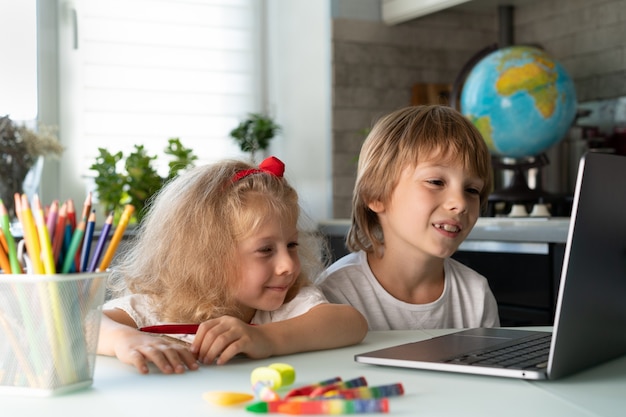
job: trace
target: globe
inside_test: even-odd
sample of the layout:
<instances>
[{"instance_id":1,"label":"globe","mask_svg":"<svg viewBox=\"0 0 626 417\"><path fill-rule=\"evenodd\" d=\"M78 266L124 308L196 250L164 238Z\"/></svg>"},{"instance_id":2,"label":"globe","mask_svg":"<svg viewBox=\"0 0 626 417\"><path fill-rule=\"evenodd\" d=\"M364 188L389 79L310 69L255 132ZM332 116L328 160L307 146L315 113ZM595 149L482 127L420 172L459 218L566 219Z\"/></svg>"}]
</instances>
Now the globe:
<instances>
[{"instance_id":1,"label":"globe","mask_svg":"<svg viewBox=\"0 0 626 417\"><path fill-rule=\"evenodd\" d=\"M461 112L472 121L481 133L492 155L514 158L532 157L540 154L564 138L575 117L577 102L573 81L561 65L540 48L527 46L510 46L490 53L477 63L468 74L460 98Z\"/></svg>"}]
</instances>

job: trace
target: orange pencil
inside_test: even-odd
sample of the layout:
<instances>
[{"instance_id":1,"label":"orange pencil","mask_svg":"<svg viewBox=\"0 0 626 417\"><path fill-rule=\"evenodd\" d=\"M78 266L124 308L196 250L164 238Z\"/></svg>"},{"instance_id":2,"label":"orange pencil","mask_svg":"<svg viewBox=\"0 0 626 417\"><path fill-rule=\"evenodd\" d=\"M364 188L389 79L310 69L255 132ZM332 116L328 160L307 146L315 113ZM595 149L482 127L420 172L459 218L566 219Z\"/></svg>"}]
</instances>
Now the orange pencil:
<instances>
[{"instance_id":1,"label":"orange pencil","mask_svg":"<svg viewBox=\"0 0 626 417\"><path fill-rule=\"evenodd\" d=\"M100 264L98 268L99 271L105 271L108 267L115 253L124 233L130 219L135 209L135 207L129 204L125 206L125 207L108 247Z\"/></svg>"},{"instance_id":2,"label":"orange pencil","mask_svg":"<svg viewBox=\"0 0 626 417\"><path fill-rule=\"evenodd\" d=\"M21 217L20 219L21 213L21 196L19 193L15 193L14 196L14 208L15 214L19 221L21 222Z\"/></svg>"},{"instance_id":3,"label":"orange pencil","mask_svg":"<svg viewBox=\"0 0 626 417\"><path fill-rule=\"evenodd\" d=\"M1 228L0 231L0 244L6 253L8 253L9 249L8 248L8 243L5 235Z\"/></svg>"},{"instance_id":4,"label":"orange pencil","mask_svg":"<svg viewBox=\"0 0 626 417\"><path fill-rule=\"evenodd\" d=\"M8 274L12 273L12 271L9 259L7 253L3 247L1 247L0 250L0 267L2 270L4 274Z\"/></svg>"}]
</instances>

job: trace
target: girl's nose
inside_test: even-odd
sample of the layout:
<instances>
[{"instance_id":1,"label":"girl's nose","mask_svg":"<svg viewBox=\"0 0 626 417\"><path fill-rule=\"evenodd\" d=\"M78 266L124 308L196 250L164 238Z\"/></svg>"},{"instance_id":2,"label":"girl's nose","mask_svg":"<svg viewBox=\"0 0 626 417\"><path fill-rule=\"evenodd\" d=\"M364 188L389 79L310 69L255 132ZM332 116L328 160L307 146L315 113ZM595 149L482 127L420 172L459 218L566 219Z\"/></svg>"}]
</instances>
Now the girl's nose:
<instances>
[{"instance_id":1,"label":"girl's nose","mask_svg":"<svg viewBox=\"0 0 626 417\"><path fill-rule=\"evenodd\" d=\"M286 249L280 251L277 257L276 270L277 275L283 275L292 274L298 268L299 264L299 259L297 253L298 252L290 251Z\"/></svg>"}]
</instances>

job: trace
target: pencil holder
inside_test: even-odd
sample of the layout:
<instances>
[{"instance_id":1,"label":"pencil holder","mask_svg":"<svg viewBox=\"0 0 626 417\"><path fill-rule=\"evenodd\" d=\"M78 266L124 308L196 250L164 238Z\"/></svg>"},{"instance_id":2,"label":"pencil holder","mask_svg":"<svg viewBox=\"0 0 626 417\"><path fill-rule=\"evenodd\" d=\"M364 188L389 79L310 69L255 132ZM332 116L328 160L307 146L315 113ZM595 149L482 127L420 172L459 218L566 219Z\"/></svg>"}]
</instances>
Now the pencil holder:
<instances>
[{"instance_id":1,"label":"pencil holder","mask_svg":"<svg viewBox=\"0 0 626 417\"><path fill-rule=\"evenodd\" d=\"M0 393L20 394L41 396L56 395L92 385L98 338L105 292L107 273L76 273L51 275L31 274L0 274Z\"/></svg>"}]
</instances>

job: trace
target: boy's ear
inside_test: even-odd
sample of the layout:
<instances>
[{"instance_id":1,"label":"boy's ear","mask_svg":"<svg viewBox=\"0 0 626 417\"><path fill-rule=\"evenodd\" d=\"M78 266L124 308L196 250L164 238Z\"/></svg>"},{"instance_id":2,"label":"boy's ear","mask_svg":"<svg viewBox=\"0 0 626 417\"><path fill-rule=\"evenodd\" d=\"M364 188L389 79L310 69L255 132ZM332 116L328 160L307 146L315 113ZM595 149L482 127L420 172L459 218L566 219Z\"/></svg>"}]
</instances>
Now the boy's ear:
<instances>
[{"instance_id":1,"label":"boy's ear","mask_svg":"<svg viewBox=\"0 0 626 417\"><path fill-rule=\"evenodd\" d=\"M383 212L385 208L383 203L382 202L378 200L375 200L368 203L368 208L369 208L374 212L379 214Z\"/></svg>"}]
</instances>

